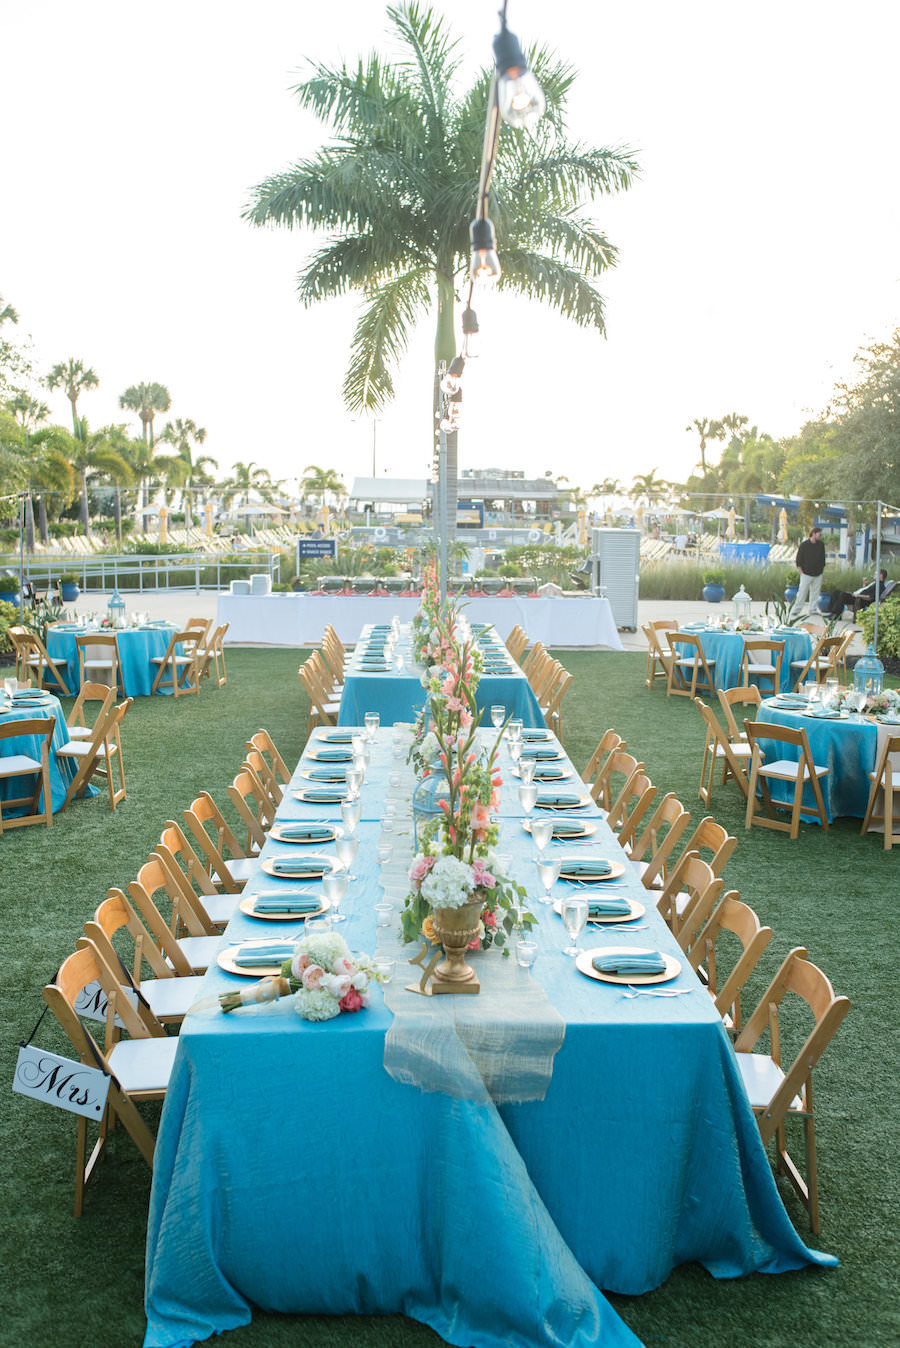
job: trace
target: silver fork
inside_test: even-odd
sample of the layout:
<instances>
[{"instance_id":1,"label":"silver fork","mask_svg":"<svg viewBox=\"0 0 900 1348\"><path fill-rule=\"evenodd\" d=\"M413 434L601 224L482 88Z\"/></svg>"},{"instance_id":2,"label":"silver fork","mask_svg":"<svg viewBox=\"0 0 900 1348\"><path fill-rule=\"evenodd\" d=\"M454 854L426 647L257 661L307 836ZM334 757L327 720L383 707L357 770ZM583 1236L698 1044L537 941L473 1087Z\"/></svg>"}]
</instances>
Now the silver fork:
<instances>
[{"instance_id":1,"label":"silver fork","mask_svg":"<svg viewBox=\"0 0 900 1348\"><path fill-rule=\"evenodd\" d=\"M626 998L633 998L642 996L664 998L672 998L684 995L689 995L691 989L673 990L664 990L642 989L628 985L627 989L621 995Z\"/></svg>"}]
</instances>

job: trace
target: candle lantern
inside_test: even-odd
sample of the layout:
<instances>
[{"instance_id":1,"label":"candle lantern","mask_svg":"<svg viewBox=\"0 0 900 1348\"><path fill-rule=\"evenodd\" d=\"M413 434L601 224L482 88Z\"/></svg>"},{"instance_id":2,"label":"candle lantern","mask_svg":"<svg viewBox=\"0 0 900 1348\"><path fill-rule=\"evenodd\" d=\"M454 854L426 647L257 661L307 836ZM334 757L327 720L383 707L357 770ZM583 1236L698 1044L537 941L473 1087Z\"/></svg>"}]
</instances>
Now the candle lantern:
<instances>
[{"instance_id":1,"label":"candle lantern","mask_svg":"<svg viewBox=\"0 0 900 1348\"><path fill-rule=\"evenodd\" d=\"M875 653L874 645L870 644L868 653L857 661L854 671L854 689L862 692L868 697L881 693L883 689L884 679L884 666Z\"/></svg>"}]
</instances>

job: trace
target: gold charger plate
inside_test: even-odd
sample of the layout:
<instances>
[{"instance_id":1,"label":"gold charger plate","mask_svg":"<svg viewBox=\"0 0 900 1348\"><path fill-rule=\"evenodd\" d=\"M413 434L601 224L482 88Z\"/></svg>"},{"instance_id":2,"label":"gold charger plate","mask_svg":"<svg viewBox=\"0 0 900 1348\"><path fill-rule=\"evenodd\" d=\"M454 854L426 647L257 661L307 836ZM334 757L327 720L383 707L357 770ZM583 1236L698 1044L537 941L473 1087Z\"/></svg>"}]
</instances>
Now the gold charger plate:
<instances>
[{"instance_id":1,"label":"gold charger plate","mask_svg":"<svg viewBox=\"0 0 900 1348\"><path fill-rule=\"evenodd\" d=\"M590 885L597 883L602 883L616 879L625 874L625 865L621 862L614 861L609 864L611 868L608 874L591 876L560 870L560 879L568 880ZM584 864L588 862L589 858L584 858Z\"/></svg>"},{"instance_id":2,"label":"gold charger plate","mask_svg":"<svg viewBox=\"0 0 900 1348\"><path fill-rule=\"evenodd\" d=\"M346 783L346 769L340 766L328 767L298 773L299 778L327 789L330 785Z\"/></svg>"},{"instance_id":3,"label":"gold charger plate","mask_svg":"<svg viewBox=\"0 0 900 1348\"><path fill-rule=\"evenodd\" d=\"M304 921L309 918L316 918L325 913L331 906L329 900L322 898L318 909L301 912L287 913L271 913L257 912L255 908L256 900L262 895L252 895L240 900L239 909L246 915L257 920L272 921Z\"/></svg>"},{"instance_id":4,"label":"gold charger plate","mask_svg":"<svg viewBox=\"0 0 900 1348\"><path fill-rule=\"evenodd\" d=\"M298 881L315 880L338 868L337 860L326 856L319 857L309 857L304 860L308 867L310 861L321 863L321 867L316 871L307 869L299 870L293 874L286 870L278 870L273 868L273 858L268 858L262 862L261 868L266 874L281 880Z\"/></svg>"},{"instance_id":5,"label":"gold charger plate","mask_svg":"<svg viewBox=\"0 0 900 1348\"><path fill-rule=\"evenodd\" d=\"M592 960L596 955L616 953L634 953L646 951L647 948L634 948L615 946L604 946L581 952L575 959L576 966L580 972L595 980L614 984L634 986L655 984L671 981L681 972L682 965L679 960L661 951L666 964L665 972L655 974L636 974L626 975L602 973L593 967Z\"/></svg>"},{"instance_id":6,"label":"gold charger plate","mask_svg":"<svg viewBox=\"0 0 900 1348\"><path fill-rule=\"evenodd\" d=\"M558 811L563 811L571 809L580 809L585 808L593 803L592 798L589 793L576 796L560 804L543 802L539 797L534 808L539 809Z\"/></svg>"},{"instance_id":7,"label":"gold charger plate","mask_svg":"<svg viewBox=\"0 0 900 1348\"><path fill-rule=\"evenodd\" d=\"M345 791L331 790L324 783L313 795L311 790L294 791L294 797L301 802L322 805L340 803L345 797Z\"/></svg>"},{"instance_id":8,"label":"gold charger plate","mask_svg":"<svg viewBox=\"0 0 900 1348\"><path fill-rule=\"evenodd\" d=\"M600 924L613 924L626 923L637 920L645 914L645 906L635 900L625 899L631 909L630 914L588 917L589 925ZM562 899L556 899L553 903L553 908L556 913L561 916Z\"/></svg>"},{"instance_id":9,"label":"gold charger plate","mask_svg":"<svg viewBox=\"0 0 900 1348\"><path fill-rule=\"evenodd\" d=\"M236 965L232 957L241 949L252 945L253 941L241 941L227 947L217 954L217 964L226 972L255 979L267 975L280 975L282 967L281 963L273 964L261 964L257 966ZM293 915L293 920L297 921L297 915Z\"/></svg>"},{"instance_id":10,"label":"gold charger plate","mask_svg":"<svg viewBox=\"0 0 900 1348\"><path fill-rule=\"evenodd\" d=\"M556 824L554 824L553 840L563 842L580 840L593 835L596 831L596 823L585 821L578 832L568 831L562 834L556 833ZM522 821L523 830L531 834L531 819L527 818Z\"/></svg>"},{"instance_id":11,"label":"gold charger plate","mask_svg":"<svg viewBox=\"0 0 900 1348\"><path fill-rule=\"evenodd\" d=\"M312 845L322 845L335 840L337 835L335 826L317 826L323 828L327 827L328 831L315 837L296 837L284 836L282 832L282 826L276 823L272 827L268 836L272 839L287 844Z\"/></svg>"}]
</instances>

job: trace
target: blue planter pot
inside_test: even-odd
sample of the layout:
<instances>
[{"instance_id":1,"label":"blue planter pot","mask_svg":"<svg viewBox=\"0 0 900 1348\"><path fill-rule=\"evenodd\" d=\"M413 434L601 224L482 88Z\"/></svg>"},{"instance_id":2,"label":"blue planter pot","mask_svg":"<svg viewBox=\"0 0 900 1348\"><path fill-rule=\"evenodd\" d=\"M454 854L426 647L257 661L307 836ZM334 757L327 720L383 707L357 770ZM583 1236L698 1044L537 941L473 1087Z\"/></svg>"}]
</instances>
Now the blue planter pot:
<instances>
[{"instance_id":1,"label":"blue planter pot","mask_svg":"<svg viewBox=\"0 0 900 1348\"><path fill-rule=\"evenodd\" d=\"M787 586L784 591L784 597L786 601L792 604L796 599L799 587L797 586Z\"/></svg>"},{"instance_id":2,"label":"blue planter pot","mask_svg":"<svg viewBox=\"0 0 900 1348\"><path fill-rule=\"evenodd\" d=\"M719 603L723 601L726 593L725 586L720 584L705 584L702 590L702 596L705 601L709 603Z\"/></svg>"},{"instance_id":3,"label":"blue planter pot","mask_svg":"<svg viewBox=\"0 0 900 1348\"><path fill-rule=\"evenodd\" d=\"M18 595L17 591L0 591L0 601L14 604L18 604Z\"/></svg>"},{"instance_id":4,"label":"blue planter pot","mask_svg":"<svg viewBox=\"0 0 900 1348\"><path fill-rule=\"evenodd\" d=\"M822 593L819 598L817 608L823 614L828 614L830 605L831 597L830 593Z\"/></svg>"},{"instance_id":5,"label":"blue planter pot","mask_svg":"<svg viewBox=\"0 0 900 1348\"><path fill-rule=\"evenodd\" d=\"M63 582L60 588L61 594L61 598L64 603L73 603L80 597L80 589L77 583Z\"/></svg>"}]
</instances>

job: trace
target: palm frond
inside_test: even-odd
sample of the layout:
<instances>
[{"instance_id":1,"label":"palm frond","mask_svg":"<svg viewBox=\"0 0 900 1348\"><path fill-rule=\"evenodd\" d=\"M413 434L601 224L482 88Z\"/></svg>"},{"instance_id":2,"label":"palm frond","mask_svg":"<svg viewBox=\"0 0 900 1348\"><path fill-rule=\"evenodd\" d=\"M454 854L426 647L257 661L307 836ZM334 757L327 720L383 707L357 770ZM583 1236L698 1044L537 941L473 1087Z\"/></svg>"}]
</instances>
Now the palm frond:
<instances>
[{"instance_id":1,"label":"palm frond","mask_svg":"<svg viewBox=\"0 0 900 1348\"><path fill-rule=\"evenodd\" d=\"M298 293L302 303L307 307L323 299L338 296L354 289L368 290L396 279L408 264L409 254L404 248L395 246L394 241L366 235L353 235L333 241L316 253L310 263L298 276ZM434 266L430 259L422 258L424 266Z\"/></svg>"},{"instance_id":2,"label":"palm frond","mask_svg":"<svg viewBox=\"0 0 900 1348\"><path fill-rule=\"evenodd\" d=\"M450 37L444 25L444 20L429 8L421 9L416 2L388 8L388 15L402 41L410 49L411 57L401 57L398 63L399 68L416 77L416 91L433 140L443 142L452 81L459 66L459 59L455 54L459 41Z\"/></svg>"},{"instance_id":3,"label":"palm frond","mask_svg":"<svg viewBox=\"0 0 900 1348\"><path fill-rule=\"evenodd\" d=\"M360 134L388 126L396 116L406 92L391 66L382 62L377 53L372 53L366 66L361 61L354 73L345 66L335 69L317 63L311 76L292 88L301 106L315 114L320 120L330 122L336 131Z\"/></svg>"},{"instance_id":4,"label":"palm frond","mask_svg":"<svg viewBox=\"0 0 900 1348\"><path fill-rule=\"evenodd\" d=\"M502 139L494 190L527 200L533 197L546 201L555 201L559 207L581 205L586 192L591 196L628 190L640 170L632 151L626 147L592 149L556 143L548 147L545 154L535 153L533 146L520 139Z\"/></svg>"},{"instance_id":5,"label":"palm frond","mask_svg":"<svg viewBox=\"0 0 900 1348\"><path fill-rule=\"evenodd\" d=\"M564 316L582 327L593 327L605 335L605 307L603 298L581 271L545 254L513 248L504 250L504 271L499 283L500 287L517 291L529 298L547 302Z\"/></svg>"},{"instance_id":6,"label":"palm frond","mask_svg":"<svg viewBox=\"0 0 900 1348\"><path fill-rule=\"evenodd\" d=\"M352 410L374 411L384 406L393 396L391 369L407 349L410 331L432 299L429 272L423 268L405 273L382 286L375 292L368 307L358 321L351 347L351 360L342 389L345 404Z\"/></svg>"},{"instance_id":7,"label":"palm frond","mask_svg":"<svg viewBox=\"0 0 900 1348\"><path fill-rule=\"evenodd\" d=\"M518 247L548 247L561 260L591 276L597 276L617 263L618 250L591 222L581 217L577 212L572 211L557 215L546 213L541 215L538 220L511 221L511 229L500 227L500 246L504 255Z\"/></svg>"}]
</instances>

